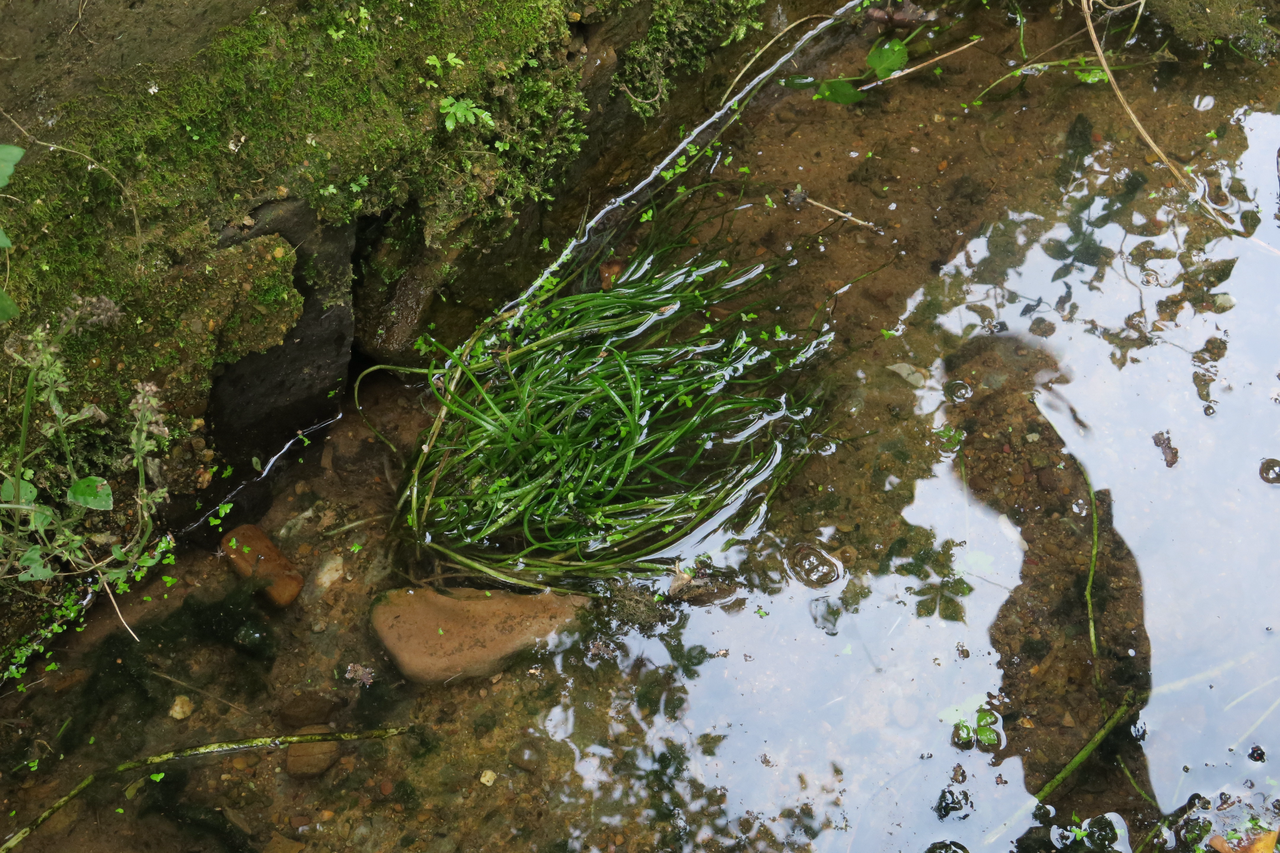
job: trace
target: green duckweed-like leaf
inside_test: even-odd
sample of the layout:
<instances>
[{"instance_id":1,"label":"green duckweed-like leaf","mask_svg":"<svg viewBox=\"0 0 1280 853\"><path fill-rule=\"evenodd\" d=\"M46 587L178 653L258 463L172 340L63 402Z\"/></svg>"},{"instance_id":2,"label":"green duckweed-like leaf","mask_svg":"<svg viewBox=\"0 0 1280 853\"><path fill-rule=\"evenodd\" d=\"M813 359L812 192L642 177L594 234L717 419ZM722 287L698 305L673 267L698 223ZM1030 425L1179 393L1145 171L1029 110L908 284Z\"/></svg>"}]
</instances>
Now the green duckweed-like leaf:
<instances>
[{"instance_id":1,"label":"green duckweed-like leaf","mask_svg":"<svg viewBox=\"0 0 1280 853\"><path fill-rule=\"evenodd\" d=\"M25 150L19 147L10 145L0 145L0 188L6 187L16 165L23 157Z\"/></svg>"},{"instance_id":2,"label":"green duckweed-like leaf","mask_svg":"<svg viewBox=\"0 0 1280 853\"><path fill-rule=\"evenodd\" d=\"M96 510L111 510L113 506L113 497L111 489L106 480L100 477L91 476L83 478L75 482L68 490L67 499L69 503L82 506Z\"/></svg>"},{"instance_id":3,"label":"green duckweed-like leaf","mask_svg":"<svg viewBox=\"0 0 1280 853\"><path fill-rule=\"evenodd\" d=\"M782 86L793 89L807 89L817 87L821 81L809 75L791 75L779 81Z\"/></svg>"},{"instance_id":4,"label":"green duckweed-like leaf","mask_svg":"<svg viewBox=\"0 0 1280 853\"><path fill-rule=\"evenodd\" d=\"M850 82L842 80L828 80L822 82L818 87L817 93L813 96L815 100L824 100L840 104L854 104L866 98L866 93L858 90Z\"/></svg>"},{"instance_id":5,"label":"green duckweed-like leaf","mask_svg":"<svg viewBox=\"0 0 1280 853\"><path fill-rule=\"evenodd\" d=\"M2 289L0 289L0 323L4 323L18 316L19 310L16 304L8 294ZM7 248L7 241L2 230L0 230L0 249Z\"/></svg>"},{"instance_id":6,"label":"green duckweed-like leaf","mask_svg":"<svg viewBox=\"0 0 1280 853\"><path fill-rule=\"evenodd\" d=\"M867 64L879 79L884 79L905 68L908 58L907 46L900 39L893 39L874 48L868 55L866 60Z\"/></svg>"},{"instance_id":7,"label":"green duckweed-like leaf","mask_svg":"<svg viewBox=\"0 0 1280 853\"><path fill-rule=\"evenodd\" d=\"M18 567L25 569L16 578L23 582L45 580L52 577L56 573L45 563L40 546L34 546L25 552L18 562Z\"/></svg>"}]
</instances>

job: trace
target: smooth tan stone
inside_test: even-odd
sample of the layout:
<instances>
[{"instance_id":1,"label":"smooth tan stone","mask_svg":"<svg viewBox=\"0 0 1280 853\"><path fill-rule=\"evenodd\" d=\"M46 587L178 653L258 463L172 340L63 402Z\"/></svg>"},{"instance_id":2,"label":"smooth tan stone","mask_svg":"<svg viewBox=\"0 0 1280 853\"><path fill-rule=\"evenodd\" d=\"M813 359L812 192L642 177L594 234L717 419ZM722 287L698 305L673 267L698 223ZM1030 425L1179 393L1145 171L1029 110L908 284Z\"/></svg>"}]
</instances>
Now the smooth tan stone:
<instances>
[{"instance_id":1,"label":"smooth tan stone","mask_svg":"<svg viewBox=\"0 0 1280 853\"><path fill-rule=\"evenodd\" d=\"M289 745L286 753L285 770L291 777L302 779L317 777L323 774L339 759L339 743L331 741L309 743L297 743ZM329 726L318 725L305 727L299 730L297 734L330 733Z\"/></svg>"},{"instance_id":2,"label":"smooth tan stone","mask_svg":"<svg viewBox=\"0 0 1280 853\"><path fill-rule=\"evenodd\" d=\"M375 632L406 679L421 683L439 683L453 678L488 676L501 670L505 659L568 624L589 598L551 594L523 595L502 591L454 590L447 596L428 589L403 589L388 592L373 606L371 620Z\"/></svg>"}]
</instances>

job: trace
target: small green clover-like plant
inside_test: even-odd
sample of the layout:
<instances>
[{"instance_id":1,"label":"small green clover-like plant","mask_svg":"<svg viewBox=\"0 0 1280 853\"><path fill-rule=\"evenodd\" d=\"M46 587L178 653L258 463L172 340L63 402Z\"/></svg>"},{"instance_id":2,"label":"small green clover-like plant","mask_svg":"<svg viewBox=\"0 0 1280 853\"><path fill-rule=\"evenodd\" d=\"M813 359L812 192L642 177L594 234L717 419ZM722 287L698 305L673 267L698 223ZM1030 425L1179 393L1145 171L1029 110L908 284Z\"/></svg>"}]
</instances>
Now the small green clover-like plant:
<instances>
[{"instance_id":1,"label":"small green clover-like plant","mask_svg":"<svg viewBox=\"0 0 1280 853\"><path fill-rule=\"evenodd\" d=\"M963 430L957 429L954 425L947 424L933 433L938 437L945 452L954 452L960 447L964 440L966 434Z\"/></svg>"},{"instance_id":2,"label":"small green clover-like plant","mask_svg":"<svg viewBox=\"0 0 1280 853\"><path fill-rule=\"evenodd\" d=\"M424 61L435 70L436 74L442 74L444 69L445 63L451 67L461 67L465 65L464 61L457 57L456 53L450 51L443 62L436 55L430 55L426 57Z\"/></svg>"},{"instance_id":3,"label":"small green clover-like plant","mask_svg":"<svg viewBox=\"0 0 1280 853\"><path fill-rule=\"evenodd\" d=\"M989 708L984 707L977 710L976 719L971 723L963 720L956 722L953 731L952 743L964 749L972 747L975 741L983 746L998 746L1000 741L999 725L999 716Z\"/></svg>"},{"instance_id":4,"label":"small green clover-like plant","mask_svg":"<svg viewBox=\"0 0 1280 853\"><path fill-rule=\"evenodd\" d=\"M1107 81L1107 74L1100 68L1090 68L1082 70L1078 69L1074 71L1076 77L1082 82L1088 84L1094 84Z\"/></svg>"},{"instance_id":5,"label":"small green clover-like plant","mask_svg":"<svg viewBox=\"0 0 1280 853\"><path fill-rule=\"evenodd\" d=\"M965 608L960 599L973 591L973 587L961 577L950 577L935 583L931 583L911 591L918 597L916 605L916 615L922 617L929 617L936 613L943 619L949 621L963 622L965 618Z\"/></svg>"},{"instance_id":6,"label":"small green clover-like plant","mask_svg":"<svg viewBox=\"0 0 1280 853\"><path fill-rule=\"evenodd\" d=\"M441 100L440 111L444 117L446 129L451 132L460 124L479 124L493 128L495 123L490 113L476 105L471 99L465 98L458 99L448 96Z\"/></svg>"}]
</instances>

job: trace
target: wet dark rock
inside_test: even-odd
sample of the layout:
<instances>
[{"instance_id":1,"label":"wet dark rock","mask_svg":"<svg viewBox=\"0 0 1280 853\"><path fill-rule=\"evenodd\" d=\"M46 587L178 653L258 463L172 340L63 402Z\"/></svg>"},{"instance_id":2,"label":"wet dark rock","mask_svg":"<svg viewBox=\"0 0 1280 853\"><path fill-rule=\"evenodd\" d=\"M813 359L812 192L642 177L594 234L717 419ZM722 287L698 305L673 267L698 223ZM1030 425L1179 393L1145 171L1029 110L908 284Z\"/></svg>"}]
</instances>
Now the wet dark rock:
<instances>
[{"instance_id":1,"label":"wet dark rock","mask_svg":"<svg viewBox=\"0 0 1280 853\"><path fill-rule=\"evenodd\" d=\"M308 205L299 198L262 204L250 217L251 228L227 227L219 236L219 250L267 235L278 235L295 247L294 286L304 298L302 315L286 335L284 343L260 353L252 353L225 367L214 379L210 395L209 419L220 451L233 469L247 470L253 457L269 459L298 431L337 416L342 397L339 392L346 380L354 331L350 294L355 235L355 225L322 225ZM237 495L231 521L262 516L270 501L269 483L258 481L261 485L244 489ZM191 507L174 509L179 523L192 513Z\"/></svg>"},{"instance_id":2,"label":"wet dark rock","mask_svg":"<svg viewBox=\"0 0 1280 853\"><path fill-rule=\"evenodd\" d=\"M1249 759L1256 762L1265 762L1266 758L1266 754L1262 747L1258 745L1254 745L1248 754Z\"/></svg>"},{"instance_id":3,"label":"wet dark rock","mask_svg":"<svg viewBox=\"0 0 1280 853\"><path fill-rule=\"evenodd\" d=\"M326 724L341 706L339 702L316 691L307 691L292 698L281 707L278 713L281 723L287 727L295 729Z\"/></svg>"},{"instance_id":4,"label":"wet dark rock","mask_svg":"<svg viewBox=\"0 0 1280 853\"><path fill-rule=\"evenodd\" d=\"M1163 455L1166 467L1171 468L1175 466L1178 460L1179 453L1177 448L1173 446L1168 431L1163 431L1153 435L1152 440L1156 447L1160 449Z\"/></svg>"},{"instance_id":5,"label":"wet dark rock","mask_svg":"<svg viewBox=\"0 0 1280 853\"><path fill-rule=\"evenodd\" d=\"M339 744L332 741L309 743L294 743L289 746L286 753L285 770L292 777L298 779L307 779L317 777L323 774L339 759ZM329 726L318 725L305 727L299 730L298 734L330 733Z\"/></svg>"},{"instance_id":6,"label":"wet dark rock","mask_svg":"<svg viewBox=\"0 0 1280 853\"><path fill-rule=\"evenodd\" d=\"M1032 320L1029 329L1030 333L1036 336L1044 338L1052 336L1056 331L1056 326L1053 322L1042 317L1038 317Z\"/></svg>"},{"instance_id":7,"label":"wet dark rock","mask_svg":"<svg viewBox=\"0 0 1280 853\"><path fill-rule=\"evenodd\" d=\"M532 738L525 738L516 743L507 754L510 763L521 769L531 773L537 771L542 765L545 759L544 752L536 740Z\"/></svg>"},{"instance_id":8,"label":"wet dark rock","mask_svg":"<svg viewBox=\"0 0 1280 853\"><path fill-rule=\"evenodd\" d=\"M502 591L452 590L450 596L422 588L395 590L387 593L372 607L371 621L376 634L406 679L421 683L437 683L459 677L490 676L502 669L505 659L568 624L588 600L582 597L547 594L523 595Z\"/></svg>"}]
</instances>

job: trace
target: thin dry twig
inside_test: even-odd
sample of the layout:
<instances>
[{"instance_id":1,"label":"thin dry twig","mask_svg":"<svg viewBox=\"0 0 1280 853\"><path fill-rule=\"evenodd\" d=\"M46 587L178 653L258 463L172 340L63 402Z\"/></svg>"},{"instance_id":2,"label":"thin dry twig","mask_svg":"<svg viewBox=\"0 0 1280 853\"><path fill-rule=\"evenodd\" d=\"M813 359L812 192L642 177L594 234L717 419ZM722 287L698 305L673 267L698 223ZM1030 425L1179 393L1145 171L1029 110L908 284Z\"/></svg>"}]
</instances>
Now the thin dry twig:
<instances>
[{"instance_id":1,"label":"thin dry twig","mask_svg":"<svg viewBox=\"0 0 1280 853\"><path fill-rule=\"evenodd\" d=\"M896 72L885 78L877 80L859 88L859 91L866 91L885 83L897 80L943 59L974 46L982 42L984 37L978 37L960 47L931 58L913 67Z\"/></svg>"},{"instance_id":2,"label":"thin dry twig","mask_svg":"<svg viewBox=\"0 0 1280 853\"><path fill-rule=\"evenodd\" d=\"M630 98L634 101L641 104L653 104L662 98L663 94L663 88L661 76L658 81L658 93L652 98L646 100L639 98L632 93L625 84L619 83L619 88Z\"/></svg>"},{"instance_id":3,"label":"thin dry twig","mask_svg":"<svg viewBox=\"0 0 1280 853\"><path fill-rule=\"evenodd\" d=\"M124 618L120 610L108 583L101 571L97 571L101 588L105 590L112 605L121 623L136 642L141 642L137 636Z\"/></svg>"},{"instance_id":4,"label":"thin dry twig","mask_svg":"<svg viewBox=\"0 0 1280 853\"><path fill-rule=\"evenodd\" d=\"M142 265L142 238L139 218L136 206L123 182L112 172L89 155L74 149L43 141L33 136L5 111L0 108L0 115L9 120L22 135L35 144L45 146L51 149L73 154L82 158L89 162L92 166L100 169L111 178L121 190L122 196L132 212L135 228L139 269Z\"/></svg>"},{"instance_id":5,"label":"thin dry twig","mask_svg":"<svg viewBox=\"0 0 1280 853\"><path fill-rule=\"evenodd\" d=\"M73 33L82 21L84 11L87 6L88 0L81 0L78 4L78 12L76 21L67 33L69 34Z\"/></svg>"},{"instance_id":6,"label":"thin dry twig","mask_svg":"<svg viewBox=\"0 0 1280 853\"><path fill-rule=\"evenodd\" d=\"M148 671L153 675L176 684L184 688L200 694L215 701L229 706L248 716L252 716L252 712L242 706L231 702L210 692L153 669Z\"/></svg>"},{"instance_id":7,"label":"thin dry twig","mask_svg":"<svg viewBox=\"0 0 1280 853\"><path fill-rule=\"evenodd\" d=\"M1150 135L1134 113L1119 86L1111 70L1099 40L1092 20L1093 0L1081 0L1081 8L1090 37L1100 64L1121 106L1142 138L1188 192L1194 196L1195 188L1185 176L1170 160Z\"/></svg>"},{"instance_id":8,"label":"thin dry twig","mask_svg":"<svg viewBox=\"0 0 1280 853\"><path fill-rule=\"evenodd\" d=\"M848 221L880 233L879 229L872 223L857 218L849 214L816 201L811 198L805 198L806 202L819 208L834 214Z\"/></svg>"},{"instance_id":9,"label":"thin dry twig","mask_svg":"<svg viewBox=\"0 0 1280 853\"><path fill-rule=\"evenodd\" d=\"M822 14L817 14L804 17L794 22L780 32L754 54L734 79L719 104L722 108L728 101L738 83L759 57L788 32L806 21L817 18L830 19L834 16Z\"/></svg>"}]
</instances>

